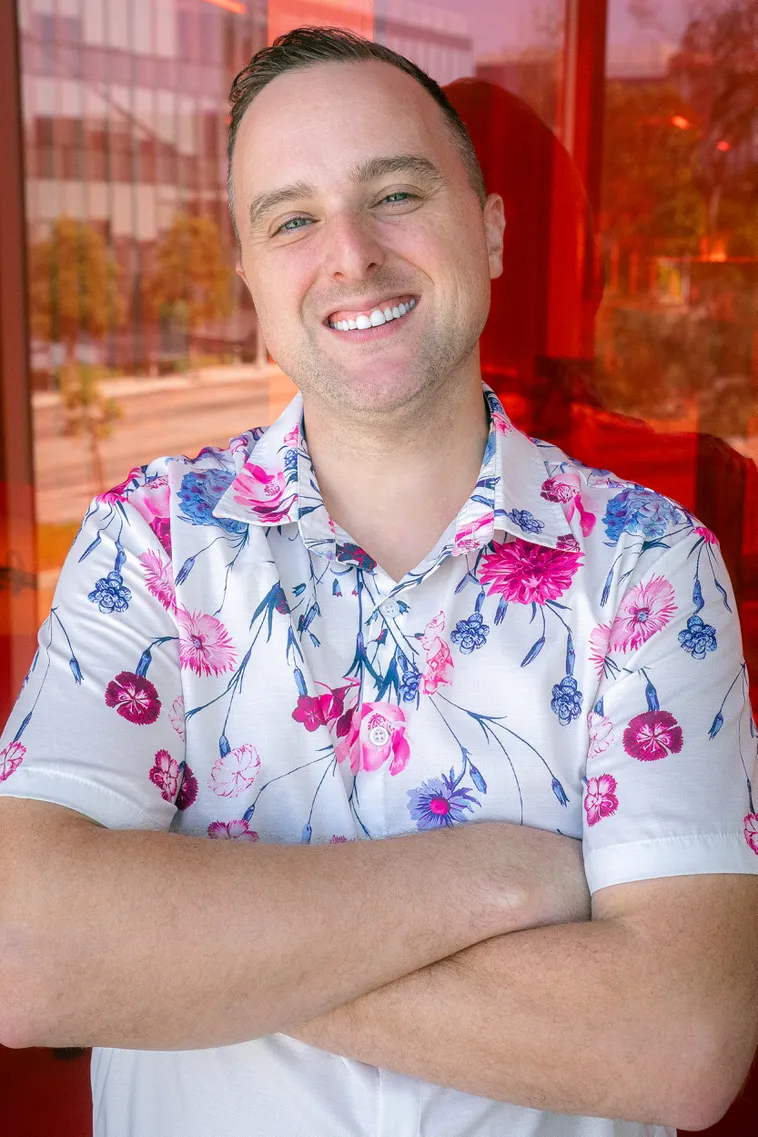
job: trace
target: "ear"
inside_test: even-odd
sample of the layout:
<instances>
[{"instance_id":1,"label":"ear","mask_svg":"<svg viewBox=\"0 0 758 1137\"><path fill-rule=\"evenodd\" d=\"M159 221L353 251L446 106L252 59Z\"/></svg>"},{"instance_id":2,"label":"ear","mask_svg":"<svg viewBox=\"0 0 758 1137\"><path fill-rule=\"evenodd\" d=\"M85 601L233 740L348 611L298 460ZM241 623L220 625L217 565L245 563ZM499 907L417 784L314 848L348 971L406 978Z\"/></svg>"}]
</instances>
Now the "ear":
<instances>
[{"instance_id":1,"label":"ear","mask_svg":"<svg viewBox=\"0 0 758 1137\"><path fill-rule=\"evenodd\" d=\"M491 279L499 277L503 271L503 236L506 224L503 199L500 195L494 193L489 195L484 208L484 220L487 246Z\"/></svg>"}]
</instances>

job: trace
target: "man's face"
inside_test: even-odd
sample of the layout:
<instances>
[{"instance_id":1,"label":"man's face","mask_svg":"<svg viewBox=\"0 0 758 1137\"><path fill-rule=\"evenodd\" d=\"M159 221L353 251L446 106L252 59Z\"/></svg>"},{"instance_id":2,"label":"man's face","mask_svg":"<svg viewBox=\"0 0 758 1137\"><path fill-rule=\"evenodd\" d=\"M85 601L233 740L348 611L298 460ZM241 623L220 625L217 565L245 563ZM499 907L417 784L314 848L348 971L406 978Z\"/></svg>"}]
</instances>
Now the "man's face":
<instances>
[{"instance_id":1,"label":"man's face","mask_svg":"<svg viewBox=\"0 0 758 1137\"><path fill-rule=\"evenodd\" d=\"M374 62L326 63L281 75L266 86L246 110L237 135L233 165L236 219L241 239L240 271L251 293L269 353L308 399L319 399L331 413L390 411L479 374L478 343L490 307L490 280L502 272L503 199L490 194L484 214L446 129L442 109L416 81L390 64ZM336 330L327 325L330 315L389 308L414 297L417 305L406 315L368 333ZM357 184L348 173L368 158L419 156L437 169L428 174L413 168L385 172ZM278 204L251 223L251 205L261 196L299 181L313 188Z\"/></svg>"}]
</instances>

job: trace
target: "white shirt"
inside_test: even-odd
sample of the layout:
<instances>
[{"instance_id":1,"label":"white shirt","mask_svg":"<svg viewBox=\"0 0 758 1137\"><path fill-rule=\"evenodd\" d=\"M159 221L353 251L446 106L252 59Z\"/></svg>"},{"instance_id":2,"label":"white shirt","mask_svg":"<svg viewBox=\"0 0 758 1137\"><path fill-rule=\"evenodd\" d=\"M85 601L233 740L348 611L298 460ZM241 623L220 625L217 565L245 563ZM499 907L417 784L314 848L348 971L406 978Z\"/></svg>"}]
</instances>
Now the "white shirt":
<instances>
[{"instance_id":1,"label":"white shirt","mask_svg":"<svg viewBox=\"0 0 758 1137\"><path fill-rule=\"evenodd\" d=\"M160 458L93 501L62 570L50 615L40 631L38 652L0 743L0 793L57 802L115 829L148 829L280 844L372 839L479 819L514 821L582 839L589 888L677 874L758 872L758 819L751 796L757 754L734 599L715 537L683 508L653 492L575 462L552 445L531 441L511 425L492 389L482 383L492 425L477 487L434 549L400 582L393 581L326 513L305 442L299 392L276 422L197 456ZM92 1048L94 1137L640 1137L675 1131L628 1122L552 1114L493 1101L337 1056L279 1033L222 1048L165 1052Z\"/></svg>"}]
</instances>

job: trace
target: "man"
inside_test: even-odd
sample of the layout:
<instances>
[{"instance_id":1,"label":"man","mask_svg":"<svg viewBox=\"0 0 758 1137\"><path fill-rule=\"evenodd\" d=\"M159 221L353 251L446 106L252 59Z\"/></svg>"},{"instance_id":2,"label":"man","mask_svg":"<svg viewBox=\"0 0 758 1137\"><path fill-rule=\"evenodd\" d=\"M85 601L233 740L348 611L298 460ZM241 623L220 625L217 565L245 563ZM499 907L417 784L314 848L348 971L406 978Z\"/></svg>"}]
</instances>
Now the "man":
<instances>
[{"instance_id":1,"label":"man","mask_svg":"<svg viewBox=\"0 0 758 1137\"><path fill-rule=\"evenodd\" d=\"M95 1137L301 1136L672 1135L674 1126L702 1129L721 1116L745 1079L756 1046L758 820L750 793L756 758L734 603L714 535L668 499L580 464L513 429L479 372L477 343L488 314L489 281L501 271L503 201L479 185L470 149L435 84L395 53L334 29L296 29L254 58L233 89L230 182L241 264L271 354L301 390L277 422L196 457L158 459L94 501L66 563L32 669L0 744L5 1035L10 1045L92 1046Z\"/></svg>"}]
</instances>

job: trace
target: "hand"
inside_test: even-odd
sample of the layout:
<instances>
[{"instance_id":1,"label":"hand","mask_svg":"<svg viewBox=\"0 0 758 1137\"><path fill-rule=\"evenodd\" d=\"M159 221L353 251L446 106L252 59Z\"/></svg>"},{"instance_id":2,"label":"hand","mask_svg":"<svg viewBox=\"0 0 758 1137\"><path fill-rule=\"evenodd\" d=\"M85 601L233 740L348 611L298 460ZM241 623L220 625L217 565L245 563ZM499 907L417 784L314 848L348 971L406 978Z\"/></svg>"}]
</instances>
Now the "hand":
<instances>
[{"instance_id":1,"label":"hand","mask_svg":"<svg viewBox=\"0 0 758 1137\"><path fill-rule=\"evenodd\" d=\"M591 900L584 869L581 840L510 822L468 822L451 830L460 835L460 841L471 861L471 878L479 881L483 890L484 902L493 922L493 935L558 923L588 921L591 916Z\"/></svg>"}]
</instances>

